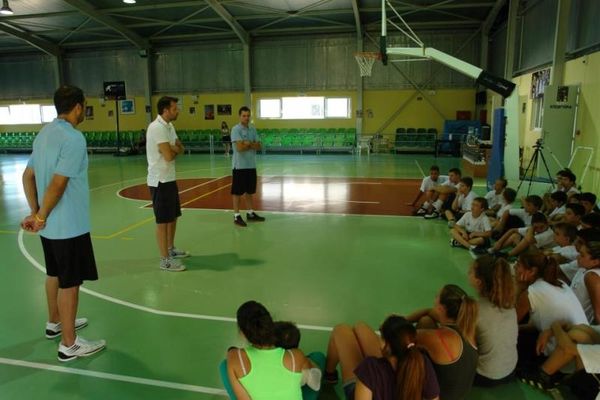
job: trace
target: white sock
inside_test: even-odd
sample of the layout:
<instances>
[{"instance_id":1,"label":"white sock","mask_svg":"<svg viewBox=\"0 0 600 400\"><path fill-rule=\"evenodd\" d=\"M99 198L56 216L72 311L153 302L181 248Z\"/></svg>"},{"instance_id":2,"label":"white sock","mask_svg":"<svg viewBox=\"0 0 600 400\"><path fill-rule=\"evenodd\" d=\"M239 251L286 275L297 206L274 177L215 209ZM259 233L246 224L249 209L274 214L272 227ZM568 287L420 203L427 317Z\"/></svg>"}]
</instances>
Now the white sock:
<instances>
[{"instance_id":1,"label":"white sock","mask_svg":"<svg viewBox=\"0 0 600 400\"><path fill-rule=\"evenodd\" d=\"M471 245L468 247L472 250L476 249L476 245Z\"/></svg>"},{"instance_id":2,"label":"white sock","mask_svg":"<svg viewBox=\"0 0 600 400\"><path fill-rule=\"evenodd\" d=\"M247 211L248 214L253 215L254 214L254 210L251 209Z\"/></svg>"},{"instance_id":3,"label":"white sock","mask_svg":"<svg viewBox=\"0 0 600 400\"><path fill-rule=\"evenodd\" d=\"M433 204L433 206L438 213L439 213L443 204L443 201L438 199Z\"/></svg>"},{"instance_id":4,"label":"white sock","mask_svg":"<svg viewBox=\"0 0 600 400\"><path fill-rule=\"evenodd\" d=\"M236 218L240 216L240 213L235 213L234 216L234 218Z\"/></svg>"},{"instance_id":5,"label":"white sock","mask_svg":"<svg viewBox=\"0 0 600 400\"><path fill-rule=\"evenodd\" d=\"M422 205L421 208L426 209L430 206L430 205L429 201L425 201Z\"/></svg>"}]
</instances>

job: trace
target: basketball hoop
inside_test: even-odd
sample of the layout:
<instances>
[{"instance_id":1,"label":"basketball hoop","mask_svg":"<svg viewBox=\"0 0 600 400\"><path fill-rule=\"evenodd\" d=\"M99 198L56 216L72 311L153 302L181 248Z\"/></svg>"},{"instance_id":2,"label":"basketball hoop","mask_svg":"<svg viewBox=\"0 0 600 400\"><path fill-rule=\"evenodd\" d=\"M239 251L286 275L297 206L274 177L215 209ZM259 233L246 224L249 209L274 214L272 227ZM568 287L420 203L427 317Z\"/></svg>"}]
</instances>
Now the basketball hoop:
<instances>
[{"instance_id":1,"label":"basketball hoop","mask_svg":"<svg viewBox=\"0 0 600 400\"><path fill-rule=\"evenodd\" d=\"M381 59L381 53L375 52L358 52L353 54L354 55L360 69L360 75L363 77L367 76L371 76L372 67L375 61Z\"/></svg>"}]
</instances>

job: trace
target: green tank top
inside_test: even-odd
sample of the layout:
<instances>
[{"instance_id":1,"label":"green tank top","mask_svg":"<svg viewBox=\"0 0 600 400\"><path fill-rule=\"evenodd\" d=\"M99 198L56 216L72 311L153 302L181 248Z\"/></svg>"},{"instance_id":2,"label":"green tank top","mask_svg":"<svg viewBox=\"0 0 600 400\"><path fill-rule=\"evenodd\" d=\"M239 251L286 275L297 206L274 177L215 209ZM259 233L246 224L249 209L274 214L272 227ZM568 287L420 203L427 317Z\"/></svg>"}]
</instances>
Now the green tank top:
<instances>
[{"instance_id":1,"label":"green tank top","mask_svg":"<svg viewBox=\"0 0 600 400\"><path fill-rule=\"evenodd\" d=\"M259 349L251 346L245 349L247 355L250 362L250 372L239 380L242 385L253 400L302 400L301 383L302 373L290 371L284 366L283 361L285 350L281 348L265 349ZM249 366L245 366L247 371Z\"/></svg>"}]
</instances>

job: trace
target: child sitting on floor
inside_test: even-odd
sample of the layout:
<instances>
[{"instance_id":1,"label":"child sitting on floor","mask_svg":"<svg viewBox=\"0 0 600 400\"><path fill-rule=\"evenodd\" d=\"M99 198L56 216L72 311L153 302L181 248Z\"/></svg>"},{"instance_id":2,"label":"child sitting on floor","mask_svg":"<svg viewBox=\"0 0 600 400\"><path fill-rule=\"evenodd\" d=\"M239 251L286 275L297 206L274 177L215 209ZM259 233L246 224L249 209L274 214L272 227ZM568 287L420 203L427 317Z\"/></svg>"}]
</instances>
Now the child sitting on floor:
<instances>
[{"instance_id":1,"label":"child sitting on floor","mask_svg":"<svg viewBox=\"0 0 600 400\"><path fill-rule=\"evenodd\" d=\"M462 246L471 250L475 250L479 247L488 247L491 234L491 227L488 218L483 211L487 208L487 200L482 197L477 197L472 201L471 210L465 213L452 229L451 234L452 235L451 246L456 247Z\"/></svg>"},{"instance_id":2,"label":"child sitting on floor","mask_svg":"<svg viewBox=\"0 0 600 400\"><path fill-rule=\"evenodd\" d=\"M513 257L518 255L526 250L531 246L535 246L539 249L544 249L553 244L553 233L544 214L539 211L532 216L531 223L531 227L515 228L509 230L488 251L491 254L499 253L503 249L514 246L508 253L508 257Z\"/></svg>"}]
</instances>

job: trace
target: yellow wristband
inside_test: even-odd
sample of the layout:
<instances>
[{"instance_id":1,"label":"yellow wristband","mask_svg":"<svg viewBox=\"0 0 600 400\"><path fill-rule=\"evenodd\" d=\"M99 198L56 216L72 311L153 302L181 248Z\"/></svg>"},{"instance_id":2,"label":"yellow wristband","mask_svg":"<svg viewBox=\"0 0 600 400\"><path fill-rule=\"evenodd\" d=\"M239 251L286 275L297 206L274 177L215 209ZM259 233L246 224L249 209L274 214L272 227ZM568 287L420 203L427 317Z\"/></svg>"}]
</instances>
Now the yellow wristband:
<instances>
[{"instance_id":1,"label":"yellow wristband","mask_svg":"<svg viewBox=\"0 0 600 400\"><path fill-rule=\"evenodd\" d=\"M47 220L44 219L41 219L36 213L34 217L37 222L43 223Z\"/></svg>"}]
</instances>

